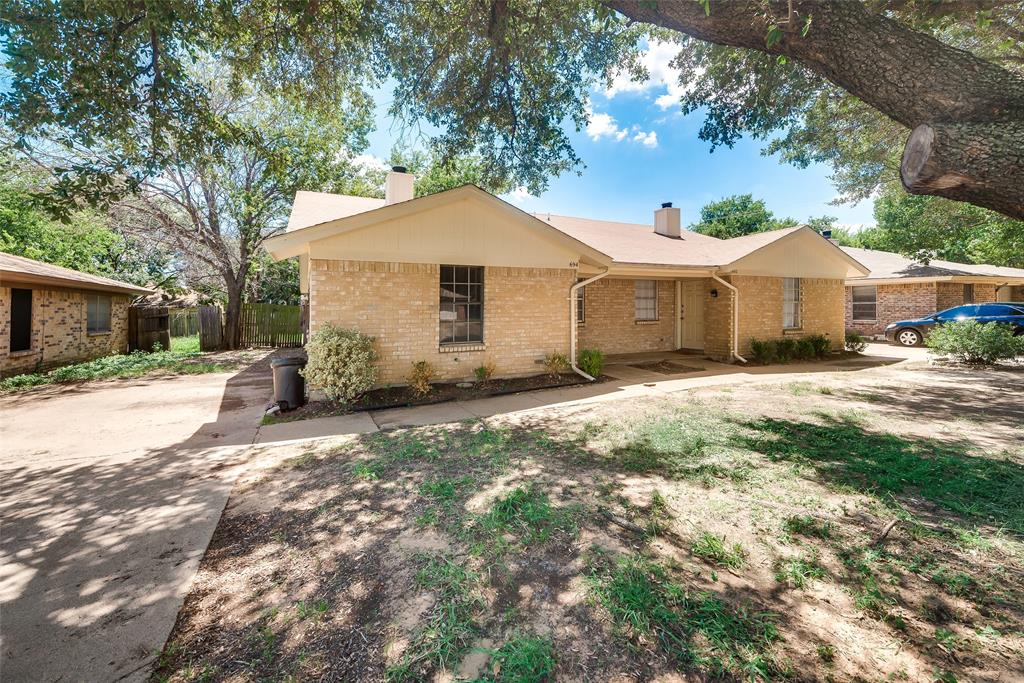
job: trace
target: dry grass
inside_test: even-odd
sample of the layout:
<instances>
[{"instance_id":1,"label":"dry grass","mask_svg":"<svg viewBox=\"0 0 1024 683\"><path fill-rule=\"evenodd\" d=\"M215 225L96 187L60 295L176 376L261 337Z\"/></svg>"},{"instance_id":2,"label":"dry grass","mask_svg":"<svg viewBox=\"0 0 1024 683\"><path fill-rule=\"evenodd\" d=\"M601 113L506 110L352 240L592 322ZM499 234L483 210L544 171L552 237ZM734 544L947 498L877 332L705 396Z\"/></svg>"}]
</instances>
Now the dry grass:
<instances>
[{"instance_id":1,"label":"dry grass","mask_svg":"<svg viewBox=\"0 0 1024 683\"><path fill-rule=\"evenodd\" d=\"M389 432L309 451L233 494L156 674L156 680L434 680L442 671L458 680L649 680L675 672L707 678L779 680L1008 680L1024 677L1024 409L1010 390L1019 375L977 370L952 377L946 371L922 370L857 379L831 376L797 386L734 387L454 425ZM914 411L902 395L937 398ZM899 520L883 541L878 534L893 518Z\"/></svg>"}]
</instances>

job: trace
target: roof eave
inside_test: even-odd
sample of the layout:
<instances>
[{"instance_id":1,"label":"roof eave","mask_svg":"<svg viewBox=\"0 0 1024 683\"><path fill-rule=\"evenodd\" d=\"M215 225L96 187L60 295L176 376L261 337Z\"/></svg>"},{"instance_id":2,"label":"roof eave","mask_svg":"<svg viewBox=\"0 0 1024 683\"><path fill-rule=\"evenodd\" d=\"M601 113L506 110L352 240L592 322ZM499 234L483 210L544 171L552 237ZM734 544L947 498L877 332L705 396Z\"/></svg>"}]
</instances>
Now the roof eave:
<instances>
[{"instance_id":1,"label":"roof eave","mask_svg":"<svg viewBox=\"0 0 1024 683\"><path fill-rule=\"evenodd\" d=\"M110 284L86 282L75 279L24 273L25 272L2 270L0 274L0 279L7 285L15 285L20 284L38 286L50 286L65 289L105 292L139 296L137 295L151 294L154 290L139 287L125 283L117 285Z\"/></svg>"}]
</instances>

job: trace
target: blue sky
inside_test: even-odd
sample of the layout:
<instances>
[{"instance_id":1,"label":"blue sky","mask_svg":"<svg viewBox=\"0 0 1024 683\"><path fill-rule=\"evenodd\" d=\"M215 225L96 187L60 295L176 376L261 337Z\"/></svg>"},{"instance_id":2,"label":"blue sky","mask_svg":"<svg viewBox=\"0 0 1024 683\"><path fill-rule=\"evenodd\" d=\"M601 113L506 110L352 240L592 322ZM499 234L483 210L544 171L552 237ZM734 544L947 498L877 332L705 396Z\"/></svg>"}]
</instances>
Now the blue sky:
<instances>
[{"instance_id":1,"label":"blue sky","mask_svg":"<svg viewBox=\"0 0 1024 683\"><path fill-rule=\"evenodd\" d=\"M711 154L709 145L696 137L704 118L700 111L683 117L678 104L679 91L674 70L668 64L678 47L663 44L647 48L644 59L652 78L641 84L618 78L610 90L591 94L591 123L587 130L570 134L575 149L586 165L580 177L572 172L550 180L549 189L537 198L518 192L504 198L526 210L650 224L660 202L670 201L681 208L684 225L696 221L702 205L729 195L750 193L764 201L777 216L801 220L820 215L834 215L840 224L854 226L874 224L870 200L854 205L830 205L838 193L828 179L830 168L819 164L802 170L761 154L762 143L744 138L732 148L721 147ZM386 113L389 91L384 90L378 98L378 120L367 153L386 159L396 137Z\"/></svg>"}]
</instances>

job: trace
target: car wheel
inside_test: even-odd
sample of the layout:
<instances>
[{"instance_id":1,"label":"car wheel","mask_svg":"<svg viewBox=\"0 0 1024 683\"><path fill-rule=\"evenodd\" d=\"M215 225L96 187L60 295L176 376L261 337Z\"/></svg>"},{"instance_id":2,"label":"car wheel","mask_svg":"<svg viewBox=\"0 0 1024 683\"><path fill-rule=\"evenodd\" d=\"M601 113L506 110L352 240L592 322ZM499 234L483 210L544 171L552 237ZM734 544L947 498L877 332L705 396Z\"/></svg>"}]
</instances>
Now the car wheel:
<instances>
[{"instance_id":1,"label":"car wheel","mask_svg":"<svg viewBox=\"0 0 1024 683\"><path fill-rule=\"evenodd\" d=\"M913 329L908 328L899 331L895 336L897 342L904 346L915 346L920 344L922 339L920 333Z\"/></svg>"}]
</instances>

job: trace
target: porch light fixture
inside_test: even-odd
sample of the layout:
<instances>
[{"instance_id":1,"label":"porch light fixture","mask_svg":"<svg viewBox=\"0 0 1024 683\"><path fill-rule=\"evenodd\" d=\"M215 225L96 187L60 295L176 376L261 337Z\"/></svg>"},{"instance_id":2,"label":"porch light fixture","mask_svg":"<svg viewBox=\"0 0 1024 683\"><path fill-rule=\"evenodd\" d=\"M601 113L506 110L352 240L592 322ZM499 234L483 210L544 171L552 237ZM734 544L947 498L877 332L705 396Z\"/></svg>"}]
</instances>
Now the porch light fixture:
<instances>
[{"instance_id":1,"label":"porch light fixture","mask_svg":"<svg viewBox=\"0 0 1024 683\"><path fill-rule=\"evenodd\" d=\"M718 297L718 291L717 289L714 289L710 290L710 295L713 299Z\"/></svg>"}]
</instances>

